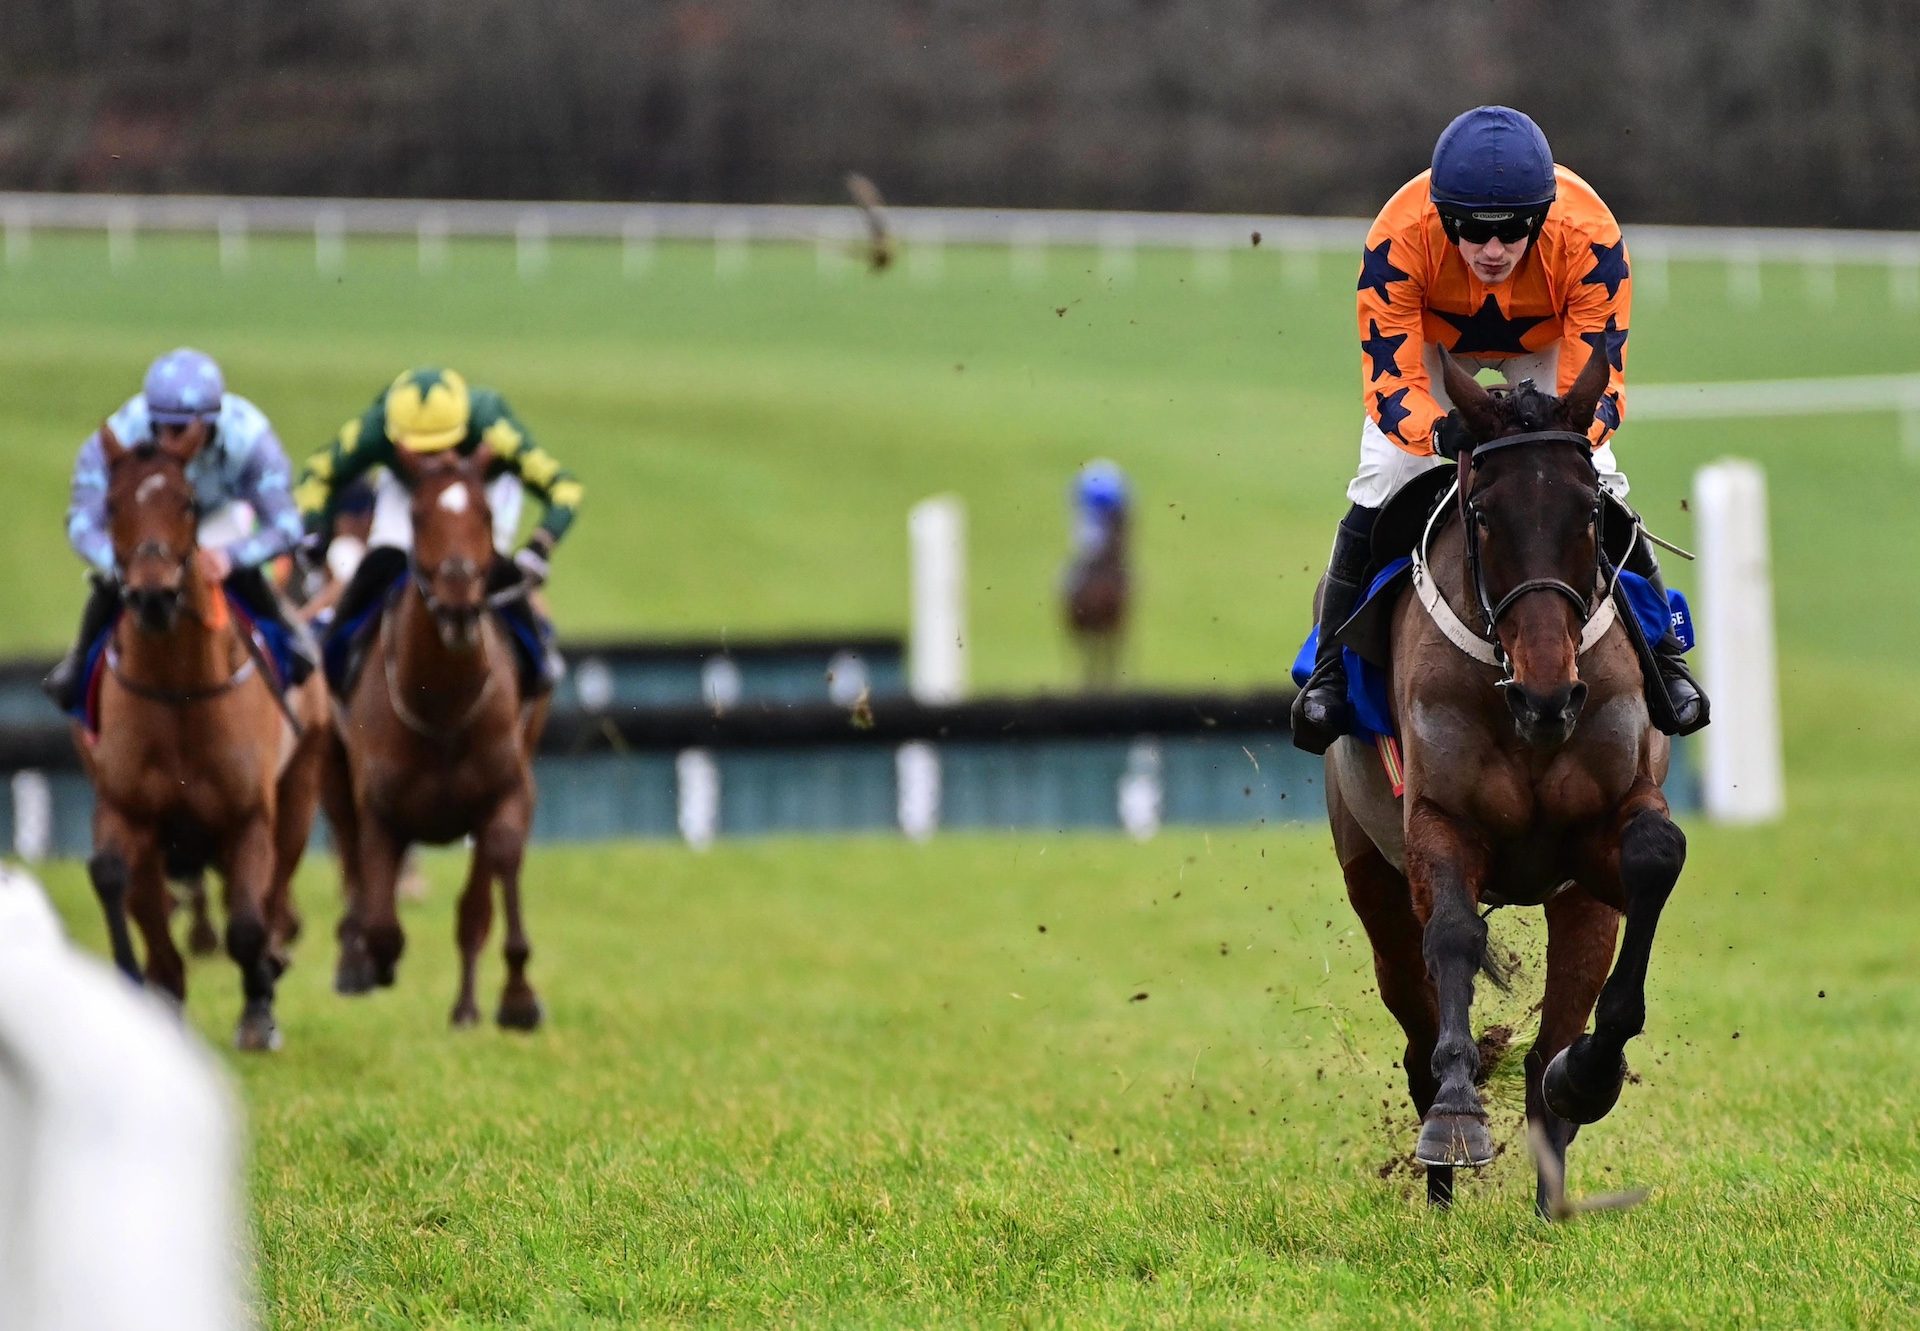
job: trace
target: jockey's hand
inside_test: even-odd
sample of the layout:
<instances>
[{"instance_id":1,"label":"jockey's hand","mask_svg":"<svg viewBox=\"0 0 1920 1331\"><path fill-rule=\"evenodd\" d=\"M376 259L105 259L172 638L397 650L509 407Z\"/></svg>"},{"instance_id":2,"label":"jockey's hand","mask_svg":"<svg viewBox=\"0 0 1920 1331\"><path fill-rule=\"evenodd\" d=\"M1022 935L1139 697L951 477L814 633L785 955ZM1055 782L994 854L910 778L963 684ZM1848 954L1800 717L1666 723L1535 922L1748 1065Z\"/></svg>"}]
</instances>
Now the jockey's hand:
<instances>
[{"instance_id":1,"label":"jockey's hand","mask_svg":"<svg viewBox=\"0 0 1920 1331\"><path fill-rule=\"evenodd\" d=\"M1472 447L1477 442L1456 408L1437 421L1433 430L1432 441L1434 453L1450 461L1456 460L1462 449Z\"/></svg>"},{"instance_id":2,"label":"jockey's hand","mask_svg":"<svg viewBox=\"0 0 1920 1331\"><path fill-rule=\"evenodd\" d=\"M201 578L211 585L218 585L223 583L232 571L232 560L224 550L218 548L202 547L196 551L196 562Z\"/></svg>"},{"instance_id":3,"label":"jockey's hand","mask_svg":"<svg viewBox=\"0 0 1920 1331\"><path fill-rule=\"evenodd\" d=\"M524 582L531 588L539 588L548 580L550 570L547 552L544 548L530 541L514 554L513 563L520 573Z\"/></svg>"}]
</instances>

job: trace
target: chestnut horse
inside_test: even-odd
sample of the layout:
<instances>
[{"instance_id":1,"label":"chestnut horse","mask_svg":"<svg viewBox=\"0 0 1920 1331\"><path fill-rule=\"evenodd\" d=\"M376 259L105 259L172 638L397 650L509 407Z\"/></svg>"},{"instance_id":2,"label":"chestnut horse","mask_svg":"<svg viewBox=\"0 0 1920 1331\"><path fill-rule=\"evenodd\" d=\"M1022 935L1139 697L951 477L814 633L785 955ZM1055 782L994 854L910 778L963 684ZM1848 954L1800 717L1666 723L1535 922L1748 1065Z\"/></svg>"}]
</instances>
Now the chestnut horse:
<instances>
[{"instance_id":1,"label":"chestnut horse","mask_svg":"<svg viewBox=\"0 0 1920 1331\"><path fill-rule=\"evenodd\" d=\"M547 699L523 701L512 648L489 598L496 562L485 478L491 455L484 447L465 459L451 452L421 457L400 449L395 466L412 491L413 554L407 583L382 617L360 677L337 717L342 742L327 784L327 811L338 835L347 896L335 988L349 995L392 984L405 941L394 901L401 864L410 845L473 838L469 873L456 917L463 976L450 1019L457 1028L478 1023L474 968L492 923L492 883L499 882L506 915L505 957L509 973L495 1020L506 1029L535 1030L544 1013L525 972L531 954L521 908L520 873L535 802L531 757L546 718ZM526 584L515 584L491 597L526 594Z\"/></svg>"},{"instance_id":2,"label":"chestnut horse","mask_svg":"<svg viewBox=\"0 0 1920 1331\"><path fill-rule=\"evenodd\" d=\"M1066 627L1080 654L1084 687L1095 690L1111 689L1117 682L1120 656L1131 602L1131 577L1128 544L1128 516L1123 510L1105 517L1105 539L1096 549L1076 560L1066 571L1063 596Z\"/></svg>"},{"instance_id":3,"label":"chestnut horse","mask_svg":"<svg viewBox=\"0 0 1920 1331\"><path fill-rule=\"evenodd\" d=\"M162 445L128 450L103 425L101 438L108 467L108 517L125 609L112 633L99 693L97 739L76 722L74 739L95 791L94 845L88 871L106 916L116 964L132 978L140 978L125 920L130 911L145 938L147 983L184 1001L186 968L171 936L167 873L196 876L204 864L217 869L226 888L226 948L241 971L244 1006L234 1039L242 1050L276 1050L282 1041L273 1013L274 988L298 925L289 885L308 840L318 796L328 716L324 681L315 676L277 700L219 587L202 573L194 492L185 468L208 438L202 421Z\"/></svg>"},{"instance_id":4,"label":"chestnut horse","mask_svg":"<svg viewBox=\"0 0 1920 1331\"><path fill-rule=\"evenodd\" d=\"M1455 1165L1484 1166L1495 1154L1476 1080L1482 1071L1468 1015L1477 971L1488 968L1483 910L1498 905L1543 905L1549 937L1540 1031L1524 1061L1530 1137L1544 1143L1535 1203L1544 1215L1556 1212L1566 1150L1577 1129L1611 1110L1626 1074L1623 1046L1645 1026L1645 979L1658 918L1685 860L1685 840L1660 789L1669 765L1669 740L1650 724L1637 655L1613 613L1613 572L1602 552L1603 498L1585 435L1608 376L1598 350L1563 400L1531 388L1489 392L1443 352L1444 384L1478 444L1460 454L1454 523L1444 500L1422 539L1412 581L1392 611L1391 697L1404 748L1404 801L1397 803L1371 750L1347 738L1326 754L1329 816L1350 899L1370 938L1381 996L1407 1035L1404 1063L1411 1096L1423 1119L1415 1155L1427 1168L1429 1202L1450 1204ZM1614 948L1622 914L1627 925L1617 961ZM1598 1000L1595 1031L1582 1034Z\"/></svg>"}]
</instances>

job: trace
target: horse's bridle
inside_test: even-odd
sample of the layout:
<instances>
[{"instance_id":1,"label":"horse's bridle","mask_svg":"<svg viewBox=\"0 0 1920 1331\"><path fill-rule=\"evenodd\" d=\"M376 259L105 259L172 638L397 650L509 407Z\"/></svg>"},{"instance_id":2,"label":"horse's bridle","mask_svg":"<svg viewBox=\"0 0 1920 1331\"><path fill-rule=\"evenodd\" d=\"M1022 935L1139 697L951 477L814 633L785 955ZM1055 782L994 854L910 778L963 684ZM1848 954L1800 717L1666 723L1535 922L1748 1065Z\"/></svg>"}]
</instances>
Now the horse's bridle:
<instances>
[{"instance_id":1,"label":"horse's bridle","mask_svg":"<svg viewBox=\"0 0 1920 1331\"><path fill-rule=\"evenodd\" d=\"M1414 576L1420 599L1445 635L1473 659L1501 668L1505 683L1513 679L1513 666L1497 636L1497 622L1521 597L1544 589L1566 597L1576 606L1583 627L1576 655L1587 653L1611 626L1616 615L1613 591L1620 572L1606 558L1604 532L1606 501L1602 493L1594 513L1596 546L1594 580L1606 582L1598 599L1557 578L1531 578L1512 588L1496 604L1486 589L1480 551L1478 511L1471 489L1463 491L1457 479L1429 518L1413 557ZM1483 631L1476 632L1462 623L1441 594L1428 569L1428 550L1440 515L1447 510L1447 500L1457 495L1463 523L1472 588L1482 616ZM1472 459L1512 446L1540 443L1578 444L1582 457L1597 476L1588 436L1570 431L1548 430L1509 435L1478 445L1471 450Z\"/></svg>"}]
</instances>

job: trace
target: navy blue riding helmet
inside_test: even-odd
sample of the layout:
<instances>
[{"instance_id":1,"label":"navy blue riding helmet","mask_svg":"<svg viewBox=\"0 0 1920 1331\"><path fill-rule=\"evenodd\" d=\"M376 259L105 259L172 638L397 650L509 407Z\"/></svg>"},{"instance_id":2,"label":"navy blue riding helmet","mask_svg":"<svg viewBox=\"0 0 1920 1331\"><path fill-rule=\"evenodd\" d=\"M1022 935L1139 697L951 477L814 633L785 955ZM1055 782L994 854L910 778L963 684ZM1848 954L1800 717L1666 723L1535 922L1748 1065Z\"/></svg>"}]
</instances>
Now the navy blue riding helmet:
<instances>
[{"instance_id":1,"label":"navy blue riding helmet","mask_svg":"<svg viewBox=\"0 0 1920 1331\"><path fill-rule=\"evenodd\" d=\"M1557 193L1553 157L1545 136L1536 123L1522 112L1503 106L1479 106L1453 119L1435 143L1429 191L1450 240L1483 243L1496 236L1509 243L1535 238Z\"/></svg>"}]
</instances>

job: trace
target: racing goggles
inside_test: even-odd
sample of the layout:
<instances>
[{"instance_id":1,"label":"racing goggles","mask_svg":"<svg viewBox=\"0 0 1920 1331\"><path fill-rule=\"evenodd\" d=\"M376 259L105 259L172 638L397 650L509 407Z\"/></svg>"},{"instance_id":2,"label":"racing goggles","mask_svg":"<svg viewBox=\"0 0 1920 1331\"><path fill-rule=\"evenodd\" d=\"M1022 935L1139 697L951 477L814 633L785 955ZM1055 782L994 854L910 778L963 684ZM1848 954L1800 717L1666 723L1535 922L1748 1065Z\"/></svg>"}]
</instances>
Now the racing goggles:
<instances>
[{"instance_id":1,"label":"racing goggles","mask_svg":"<svg viewBox=\"0 0 1920 1331\"><path fill-rule=\"evenodd\" d=\"M1476 244L1484 244L1497 238L1504 244L1515 244L1534 237L1544 219L1545 209L1537 209L1525 211L1483 209L1459 212L1441 211L1440 216L1450 239Z\"/></svg>"}]
</instances>

